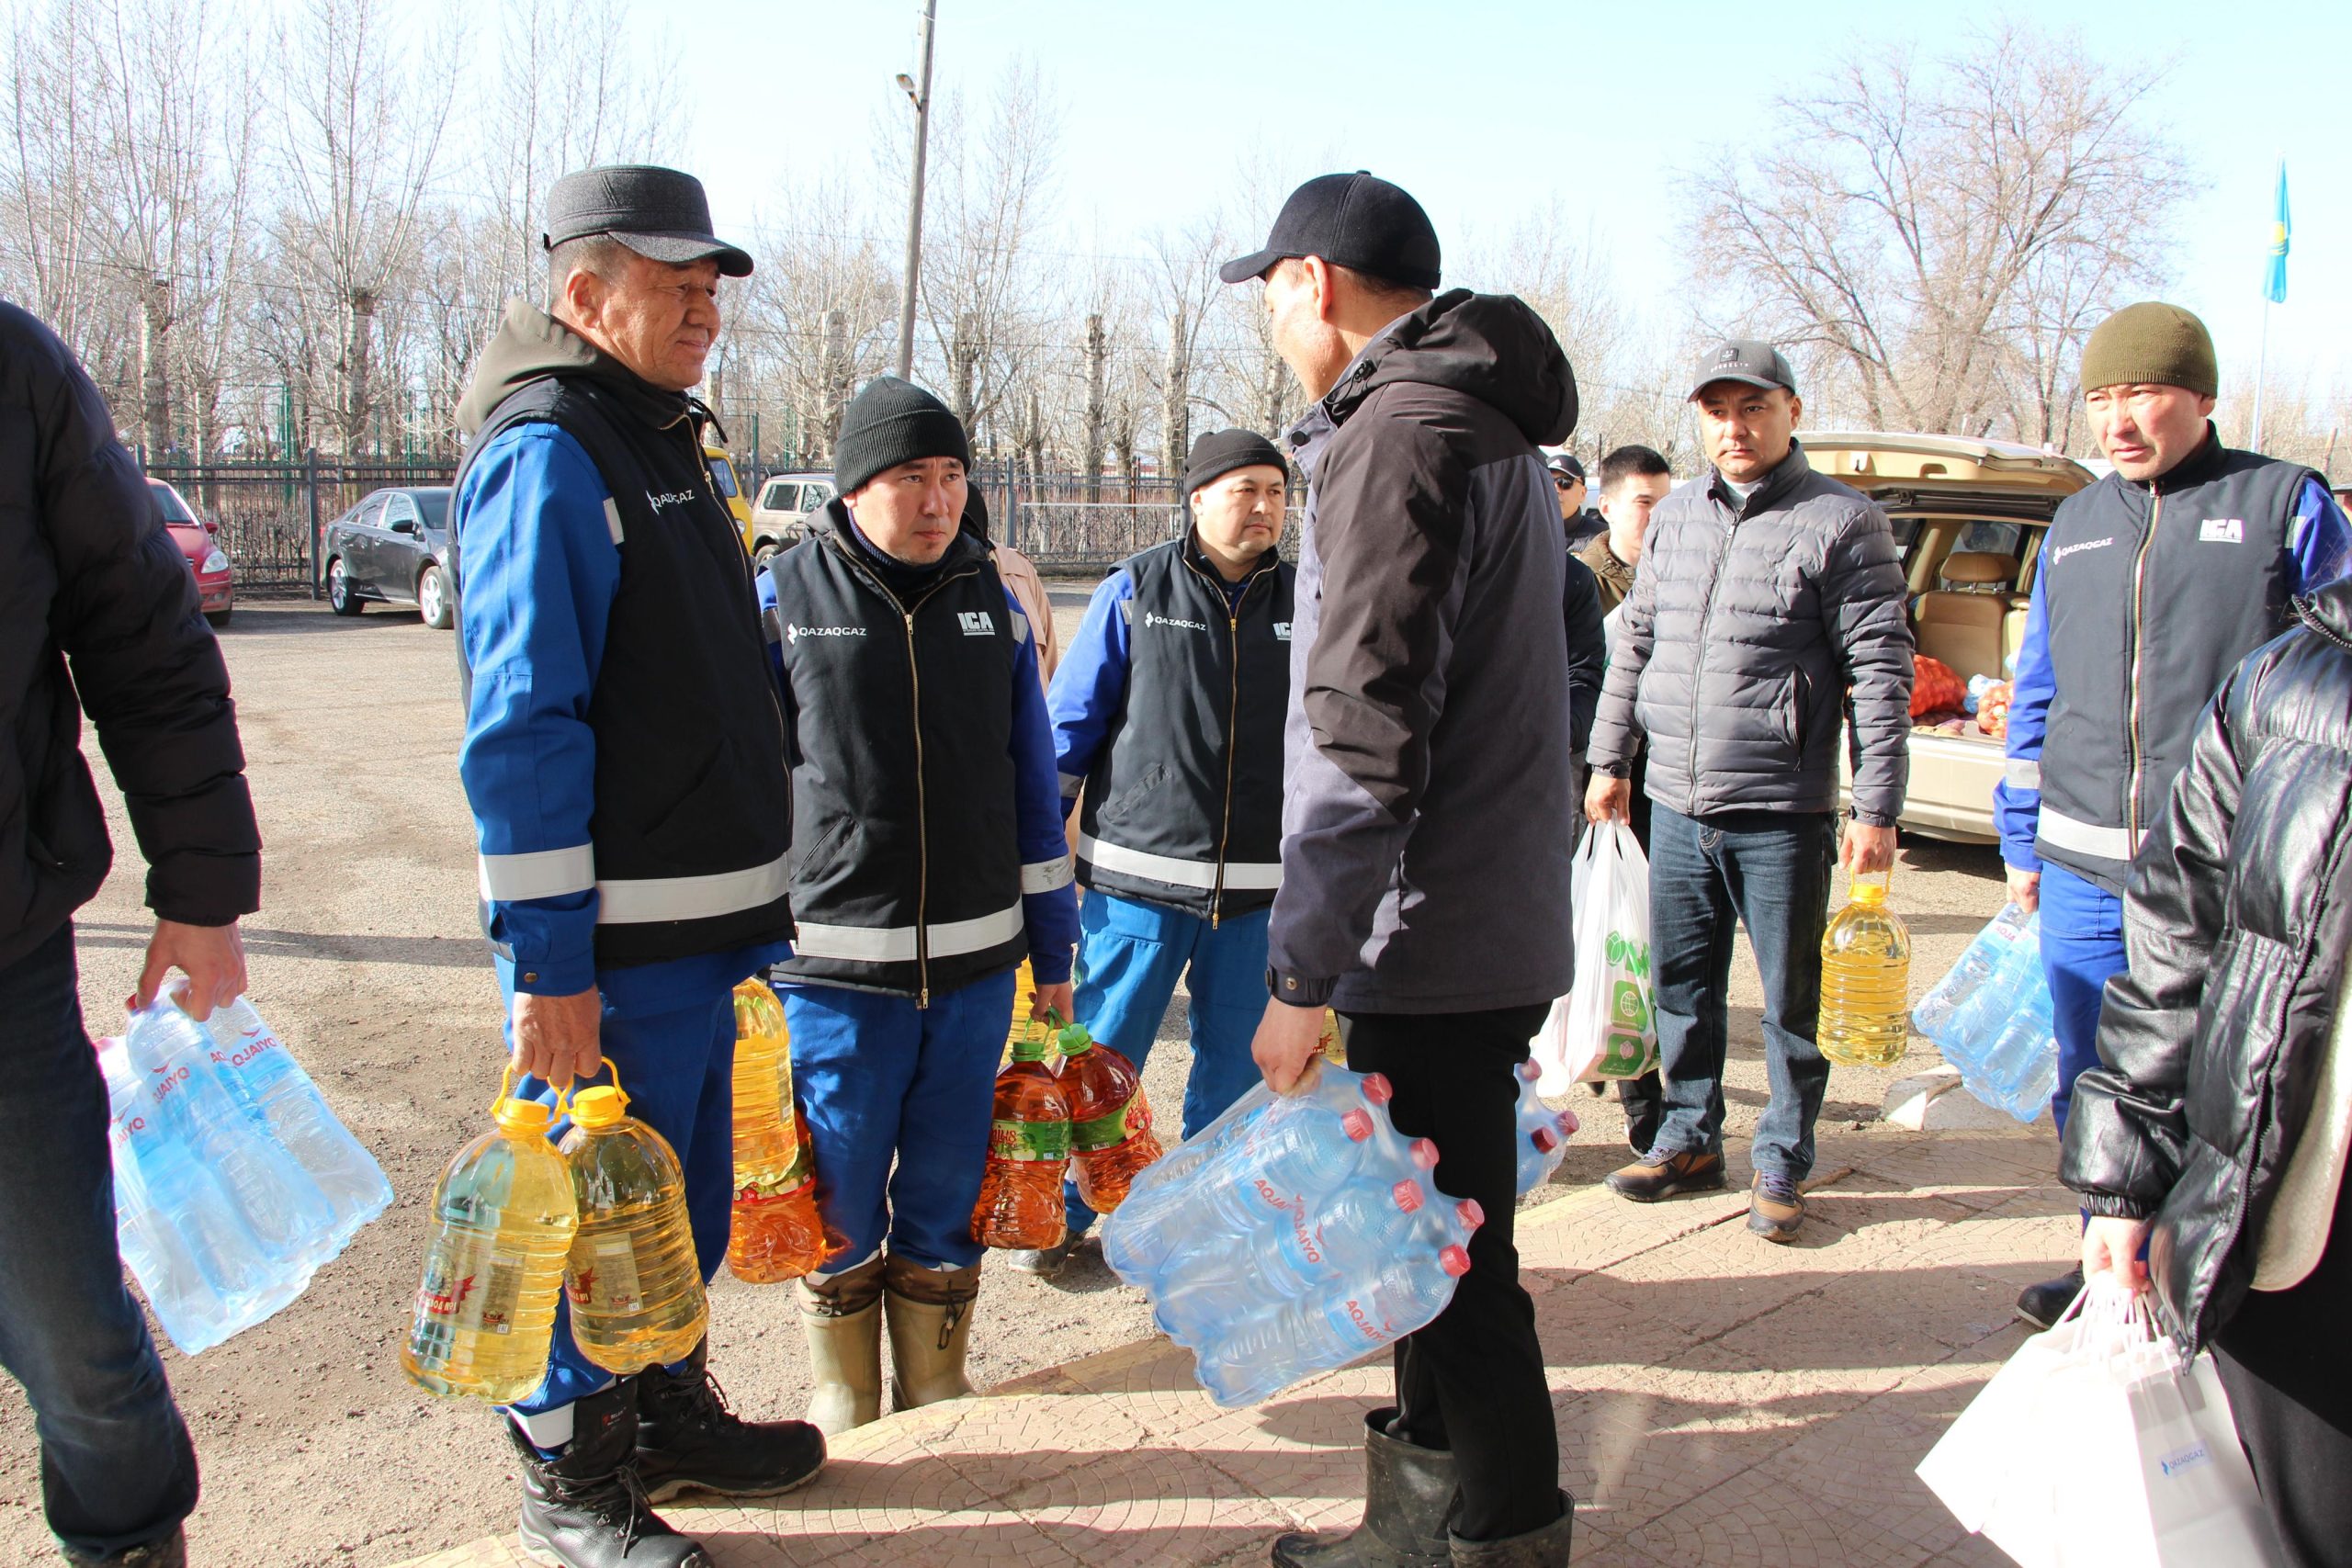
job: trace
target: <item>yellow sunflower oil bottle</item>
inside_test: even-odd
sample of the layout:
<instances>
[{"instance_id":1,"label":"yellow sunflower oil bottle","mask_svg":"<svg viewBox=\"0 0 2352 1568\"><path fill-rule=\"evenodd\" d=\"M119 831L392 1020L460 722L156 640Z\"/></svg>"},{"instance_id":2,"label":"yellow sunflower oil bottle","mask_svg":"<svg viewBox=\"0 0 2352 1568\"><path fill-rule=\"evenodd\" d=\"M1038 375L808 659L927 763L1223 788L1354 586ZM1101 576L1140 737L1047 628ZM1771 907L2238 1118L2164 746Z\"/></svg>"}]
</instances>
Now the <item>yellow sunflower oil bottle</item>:
<instances>
[{"instance_id":1,"label":"yellow sunflower oil bottle","mask_svg":"<svg viewBox=\"0 0 2352 1568\"><path fill-rule=\"evenodd\" d=\"M566 1277L571 1331L581 1354L595 1364L623 1376L684 1359L704 1337L708 1308L684 1200L682 1168L673 1149L656 1131L625 1113L628 1100L616 1082L582 1090L571 1099L571 1127L561 1144L580 1215Z\"/></svg>"},{"instance_id":2,"label":"yellow sunflower oil bottle","mask_svg":"<svg viewBox=\"0 0 2352 1568\"><path fill-rule=\"evenodd\" d=\"M1905 922L1887 906L1888 878L1855 879L1850 901L1829 923L1821 944L1823 976L1817 1042L1823 1055L1833 1063L1855 1066L1889 1066L1902 1058L1908 1040L1907 988L1910 941Z\"/></svg>"},{"instance_id":3,"label":"yellow sunflower oil bottle","mask_svg":"<svg viewBox=\"0 0 2352 1568\"><path fill-rule=\"evenodd\" d=\"M746 980L733 993L738 1035L733 1073L733 1132L734 1196L731 1206L728 1263L732 1273L750 1284L795 1280L817 1269L826 1257L828 1241L815 1199L812 1155L794 1095L787 1028L782 1006L768 987L757 980Z\"/></svg>"},{"instance_id":4,"label":"yellow sunflower oil bottle","mask_svg":"<svg viewBox=\"0 0 2352 1568\"><path fill-rule=\"evenodd\" d=\"M528 1397L544 1380L554 1321L578 1220L572 1177L548 1134L552 1117L548 1106L513 1098L511 1068L505 1089L492 1107L493 1129L464 1147L440 1177L432 1200L435 1228L428 1247L409 1338L401 1352L403 1371L412 1382L436 1395L469 1395L503 1404Z\"/></svg>"}]
</instances>

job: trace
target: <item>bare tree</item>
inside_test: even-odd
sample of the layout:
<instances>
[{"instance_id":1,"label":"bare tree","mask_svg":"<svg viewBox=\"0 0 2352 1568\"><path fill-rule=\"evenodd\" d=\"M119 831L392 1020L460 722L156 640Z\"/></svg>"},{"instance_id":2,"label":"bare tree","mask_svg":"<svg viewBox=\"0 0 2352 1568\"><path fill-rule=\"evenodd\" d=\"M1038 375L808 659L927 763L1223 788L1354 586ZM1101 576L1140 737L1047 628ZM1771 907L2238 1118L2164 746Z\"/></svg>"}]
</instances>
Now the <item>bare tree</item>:
<instances>
[{"instance_id":1,"label":"bare tree","mask_svg":"<svg viewBox=\"0 0 2352 1568\"><path fill-rule=\"evenodd\" d=\"M287 37L280 103L287 173L279 263L301 295L313 344L331 343L329 404L343 453L357 452L371 417L381 415L371 360L378 336L376 315L389 289L413 262L422 215L435 171L458 81L449 32L437 32L419 51L411 39L397 39L388 0L307 0Z\"/></svg>"},{"instance_id":2,"label":"bare tree","mask_svg":"<svg viewBox=\"0 0 2352 1568\"><path fill-rule=\"evenodd\" d=\"M2018 408L2034 411L2028 434L2049 430L2072 387L2059 366L2078 356L2081 338L2123 288L2150 281L2162 270L2167 220L2182 191L2183 160L2169 141L2140 121L2163 76L2155 68L2114 69L2092 61L2075 41L2015 27L1985 35L1963 51L1929 62L1876 52L1841 66L1816 89L1779 100L1752 153L1726 152L1687 181L1692 202L1687 230L1700 284L1723 316L1811 350L1825 372L1851 389L1873 425L1951 433L1984 434ZM2013 341L2025 339L2030 373L2019 375Z\"/></svg>"},{"instance_id":3,"label":"bare tree","mask_svg":"<svg viewBox=\"0 0 2352 1568\"><path fill-rule=\"evenodd\" d=\"M53 0L17 12L8 39L6 197L10 208L8 272L27 303L93 368L105 363L90 331L104 297L92 233L100 220L98 163L103 143L97 95L91 90L100 48L87 0Z\"/></svg>"}]
</instances>

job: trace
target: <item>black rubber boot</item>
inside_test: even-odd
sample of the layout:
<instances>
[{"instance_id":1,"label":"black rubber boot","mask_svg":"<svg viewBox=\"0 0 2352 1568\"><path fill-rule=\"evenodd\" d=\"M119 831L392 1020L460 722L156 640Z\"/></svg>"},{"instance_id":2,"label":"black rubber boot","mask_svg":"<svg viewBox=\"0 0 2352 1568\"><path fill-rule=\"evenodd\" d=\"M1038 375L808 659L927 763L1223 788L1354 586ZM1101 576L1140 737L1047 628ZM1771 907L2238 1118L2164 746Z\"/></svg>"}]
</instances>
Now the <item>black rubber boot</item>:
<instances>
[{"instance_id":1,"label":"black rubber boot","mask_svg":"<svg viewBox=\"0 0 2352 1568\"><path fill-rule=\"evenodd\" d=\"M693 1489L737 1498L768 1496L794 1491L817 1478L827 1458L823 1434L805 1421L748 1422L734 1415L707 1368L707 1340L679 1370L653 1367L637 1377L639 1424L635 1440L637 1469L649 1499L657 1503Z\"/></svg>"},{"instance_id":2,"label":"black rubber boot","mask_svg":"<svg viewBox=\"0 0 2352 1568\"><path fill-rule=\"evenodd\" d=\"M1454 1459L1450 1452L1420 1448L1387 1435L1385 1427L1398 1413L1392 1407L1372 1411L1365 1418L1366 1506L1362 1524L1343 1536L1284 1535L1274 1543L1271 1560L1281 1568L1448 1568L1453 1560L1446 1520L1454 1505L1457 1486Z\"/></svg>"},{"instance_id":3,"label":"black rubber boot","mask_svg":"<svg viewBox=\"0 0 2352 1568\"><path fill-rule=\"evenodd\" d=\"M543 1459L511 1420L505 1424L524 1467L524 1496L516 1537L526 1558L547 1568L713 1568L709 1558L695 1541L678 1533L651 1511L635 1466L638 1393L631 1378L574 1404L575 1436L556 1459Z\"/></svg>"},{"instance_id":4,"label":"black rubber boot","mask_svg":"<svg viewBox=\"0 0 2352 1568\"><path fill-rule=\"evenodd\" d=\"M1555 1522L1532 1532L1495 1541L1475 1542L1451 1537L1451 1568L1567 1568L1570 1555L1574 1502L1564 1490L1559 1495L1561 1511Z\"/></svg>"}]
</instances>

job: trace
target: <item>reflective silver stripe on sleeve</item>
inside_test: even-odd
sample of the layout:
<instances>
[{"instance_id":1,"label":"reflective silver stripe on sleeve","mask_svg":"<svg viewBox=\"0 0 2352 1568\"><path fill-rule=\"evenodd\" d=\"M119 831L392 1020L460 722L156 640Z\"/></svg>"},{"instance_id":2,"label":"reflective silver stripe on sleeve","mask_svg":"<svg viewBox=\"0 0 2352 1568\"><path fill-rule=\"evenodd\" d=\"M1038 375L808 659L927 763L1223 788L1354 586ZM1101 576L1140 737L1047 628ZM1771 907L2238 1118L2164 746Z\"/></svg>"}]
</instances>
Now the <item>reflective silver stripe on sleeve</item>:
<instances>
[{"instance_id":1,"label":"reflective silver stripe on sleeve","mask_svg":"<svg viewBox=\"0 0 2352 1568\"><path fill-rule=\"evenodd\" d=\"M788 887L789 852L762 865L715 874L670 878L609 879L597 881L600 923L621 924L707 919L760 908L784 897Z\"/></svg>"},{"instance_id":2,"label":"reflective silver stripe on sleeve","mask_svg":"<svg viewBox=\"0 0 2352 1568\"><path fill-rule=\"evenodd\" d=\"M2005 782L2013 787L2039 791L2041 784L2039 760L2013 758L2007 761L2005 770Z\"/></svg>"},{"instance_id":3,"label":"reflective silver stripe on sleeve","mask_svg":"<svg viewBox=\"0 0 2352 1568\"><path fill-rule=\"evenodd\" d=\"M912 963L916 958L915 927L868 928L800 921L793 945L795 955L873 963ZM1025 929L1021 906L1017 903L1003 911L970 919L929 925L928 952L933 959L983 951L1018 938Z\"/></svg>"},{"instance_id":4,"label":"reflective silver stripe on sleeve","mask_svg":"<svg viewBox=\"0 0 2352 1568\"><path fill-rule=\"evenodd\" d=\"M1096 869L1124 874L1179 887L1210 890L1217 886L1217 863L1188 861L1136 850L1081 834L1079 843L1079 857ZM1231 890L1272 890L1281 886L1280 863L1227 863L1223 886Z\"/></svg>"},{"instance_id":5,"label":"reflective silver stripe on sleeve","mask_svg":"<svg viewBox=\"0 0 2352 1568\"><path fill-rule=\"evenodd\" d=\"M2099 826L2082 822L2053 809L2045 800L2038 815L2037 836L2054 846L2082 854L2126 863L2133 859L2138 846L2128 829Z\"/></svg>"},{"instance_id":6,"label":"reflective silver stripe on sleeve","mask_svg":"<svg viewBox=\"0 0 2352 1568\"><path fill-rule=\"evenodd\" d=\"M1075 877L1071 858L1066 854L1046 863L1025 863L1022 869L1022 890L1024 895L1049 893L1071 885Z\"/></svg>"},{"instance_id":7,"label":"reflective silver stripe on sleeve","mask_svg":"<svg viewBox=\"0 0 2352 1568\"><path fill-rule=\"evenodd\" d=\"M585 844L569 848L527 853L478 856L478 879L481 897L487 901L517 901L577 894L596 887L593 846Z\"/></svg>"},{"instance_id":8,"label":"reflective silver stripe on sleeve","mask_svg":"<svg viewBox=\"0 0 2352 1568\"><path fill-rule=\"evenodd\" d=\"M1060 796L1065 799L1075 799L1081 794L1086 776L1059 773Z\"/></svg>"},{"instance_id":9,"label":"reflective silver stripe on sleeve","mask_svg":"<svg viewBox=\"0 0 2352 1568\"><path fill-rule=\"evenodd\" d=\"M1025 615L1014 610L1010 615L1012 629L1016 646L1028 641L1031 631L1030 624Z\"/></svg>"},{"instance_id":10,"label":"reflective silver stripe on sleeve","mask_svg":"<svg viewBox=\"0 0 2352 1568\"><path fill-rule=\"evenodd\" d=\"M616 546L624 542L623 524L615 500L609 496L604 501L603 507L611 540Z\"/></svg>"}]
</instances>

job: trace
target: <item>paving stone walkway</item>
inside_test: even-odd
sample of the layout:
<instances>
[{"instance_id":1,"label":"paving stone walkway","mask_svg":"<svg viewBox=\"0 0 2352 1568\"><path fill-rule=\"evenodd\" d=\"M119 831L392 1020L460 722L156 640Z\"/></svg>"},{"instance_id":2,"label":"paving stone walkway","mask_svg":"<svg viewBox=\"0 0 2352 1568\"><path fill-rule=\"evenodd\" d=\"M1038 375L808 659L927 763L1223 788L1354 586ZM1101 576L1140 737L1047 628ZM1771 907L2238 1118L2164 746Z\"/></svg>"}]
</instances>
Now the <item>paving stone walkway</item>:
<instances>
[{"instance_id":1,"label":"paving stone walkway","mask_svg":"<svg viewBox=\"0 0 2352 1568\"><path fill-rule=\"evenodd\" d=\"M1807 1224L1797 1245L1775 1247L1744 1231L1746 1170L1734 1161L1738 1190L1638 1207L1590 1187L1520 1213L1518 1240L1545 1349L1562 1443L1562 1480L1578 1500L1574 1562L1603 1568L2006 1563L2003 1554L1962 1532L1911 1472L1938 1435L2022 1338L2011 1307L2020 1286L2061 1272L2075 1250L2075 1206L2051 1175L2055 1155L2047 1126L1921 1134L1882 1124L1826 1132ZM1385 1364L1329 1373L1249 1410L1220 1411L1193 1382L1188 1355L1159 1338L1033 1374L979 1398L893 1416L840 1439L819 1483L772 1506L664 1506L665 1516L704 1540L720 1568L911 1563L1168 1568L1261 1563L1278 1531L1351 1523L1362 1508L1361 1415L1387 1392ZM504 1568L526 1562L504 1536L419 1559L407 1568Z\"/></svg>"}]
</instances>

